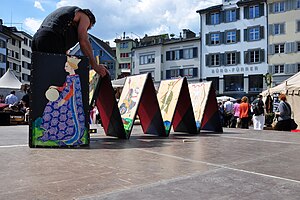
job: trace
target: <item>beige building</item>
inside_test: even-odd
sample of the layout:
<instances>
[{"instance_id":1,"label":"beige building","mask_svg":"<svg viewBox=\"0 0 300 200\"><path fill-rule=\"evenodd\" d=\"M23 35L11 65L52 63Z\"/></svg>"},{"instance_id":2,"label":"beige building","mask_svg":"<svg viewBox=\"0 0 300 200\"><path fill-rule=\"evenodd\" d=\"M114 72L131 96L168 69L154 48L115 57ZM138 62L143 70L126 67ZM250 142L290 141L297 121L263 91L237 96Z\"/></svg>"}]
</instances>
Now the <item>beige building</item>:
<instances>
[{"instance_id":1,"label":"beige building","mask_svg":"<svg viewBox=\"0 0 300 200\"><path fill-rule=\"evenodd\" d=\"M116 78L120 78L128 76L131 74L132 66L131 67L132 57L132 47L133 49L136 45L136 41L130 38L125 36L125 31L122 39L115 39L116 47L116 56L117 60L116 67Z\"/></svg>"},{"instance_id":2,"label":"beige building","mask_svg":"<svg viewBox=\"0 0 300 200\"><path fill-rule=\"evenodd\" d=\"M268 47L268 55L269 73L272 74L272 87L279 84L300 70L300 0L267 0L268 6L268 30L269 34L268 39L269 46Z\"/></svg>"}]
</instances>

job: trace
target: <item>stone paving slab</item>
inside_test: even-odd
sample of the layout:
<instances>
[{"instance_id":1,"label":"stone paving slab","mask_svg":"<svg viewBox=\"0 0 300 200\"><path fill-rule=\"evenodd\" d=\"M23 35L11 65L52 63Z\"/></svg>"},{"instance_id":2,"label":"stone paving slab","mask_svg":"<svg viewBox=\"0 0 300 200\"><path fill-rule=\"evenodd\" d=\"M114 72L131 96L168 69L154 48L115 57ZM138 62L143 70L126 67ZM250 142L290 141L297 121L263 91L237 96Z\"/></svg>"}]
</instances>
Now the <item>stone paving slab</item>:
<instances>
[{"instance_id":1,"label":"stone paving slab","mask_svg":"<svg viewBox=\"0 0 300 200\"><path fill-rule=\"evenodd\" d=\"M134 199L219 199L299 199L300 191L300 133L279 132L270 130L260 131L236 129L224 129L224 134L208 134L194 135L172 132L168 138L163 138L151 135L144 135L140 126L135 125L130 140L121 140L104 135L101 126L94 126L99 132L91 135L91 143L89 147L64 149L28 148L28 126L0 126L0 199Z\"/></svg>"}]
</instances>

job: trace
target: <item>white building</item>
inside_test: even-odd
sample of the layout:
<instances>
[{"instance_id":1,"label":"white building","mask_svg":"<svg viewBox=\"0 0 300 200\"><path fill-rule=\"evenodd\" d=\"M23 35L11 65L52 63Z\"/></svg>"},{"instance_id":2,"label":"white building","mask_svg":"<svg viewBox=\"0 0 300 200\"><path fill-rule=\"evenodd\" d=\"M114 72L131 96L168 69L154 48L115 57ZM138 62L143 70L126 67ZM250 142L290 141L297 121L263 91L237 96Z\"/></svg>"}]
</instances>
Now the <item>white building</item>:
<instances>
[{"instance_id":1,"label":"white building","mask_svg":"<svg viewBox=\"0 0 300 200\"><path fill-rule=\"evenodd\" d=\"M158 83L162 80L176 78L186 76L189 82L199 82L199 76L200 70L199 63L199 48L200 38L195 36L195 34L189 30L185 29L183 31L183 36L177 38L169 39L168 35L152 36L143 38L139 44L134 49L133 59L132 66L132 74L151 73L155 83Z\"/></svg>"},{"instance_id":2,"label":"white building","mask_svg":"<svg viewBox=\"0 0 300 200\"><path fill-rule=\"evenodd\" d=\"M249 96L254 96L266 88L264 77L268 70L267 59L267 7L265 1L257 0L246 0L242 1L232 0L223 0L223 4L196 11L200 16L201 53L201 80L212 81L215 88L220 94L228 95L236 97L240 97L246 94Z\"/></svg>"},{"instance_id":3,"label":"white building","mask_svg":"<svg viewBox=\"0 0 300 200\"><path fill-rule=\"evenodd\" d=\"M21 82L24 84L30 84L30 79L31 61L31 55L32 53L31 48L32 40L32 36L27 33L23 31L15 31L13 32L22 38L21 45L21 68L20 72Z\"/></svg>"}]
</instances>

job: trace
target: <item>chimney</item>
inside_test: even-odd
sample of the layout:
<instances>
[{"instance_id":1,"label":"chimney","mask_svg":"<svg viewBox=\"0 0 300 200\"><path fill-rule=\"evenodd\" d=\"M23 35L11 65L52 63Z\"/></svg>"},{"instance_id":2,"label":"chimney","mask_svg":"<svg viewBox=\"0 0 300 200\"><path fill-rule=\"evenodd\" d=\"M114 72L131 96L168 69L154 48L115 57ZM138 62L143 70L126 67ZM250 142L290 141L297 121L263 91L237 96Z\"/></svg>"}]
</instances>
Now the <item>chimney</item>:
<instances>
[{"instance_id":1,"label":"chimney","mask_svg":"<svg viewBox=\"0 0 300 200\"><path fill-rule=\"evenodd\" d=\"M123 39L125 39L125 35L126 35L124 31L123 33Z\"/></svg>"}]
</instances>

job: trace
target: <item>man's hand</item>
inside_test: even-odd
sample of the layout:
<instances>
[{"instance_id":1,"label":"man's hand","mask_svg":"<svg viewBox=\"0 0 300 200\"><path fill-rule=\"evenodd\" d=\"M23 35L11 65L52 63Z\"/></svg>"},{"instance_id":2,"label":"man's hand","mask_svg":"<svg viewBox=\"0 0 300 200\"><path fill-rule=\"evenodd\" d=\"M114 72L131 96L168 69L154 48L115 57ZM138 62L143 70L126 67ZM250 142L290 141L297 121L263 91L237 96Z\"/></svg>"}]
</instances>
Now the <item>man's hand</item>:
<instances>
[{"instance_id":1,"label":"man's hand","mask_svg":"<svg viewBox=\"0 0 300 200\"><path fill-rule=\"evenodd\" d=\"M100 64L93 67L94 66L92 66L95 71L102 77L103 77L109 74L109 72L104 64Z\"/></svg>"}]
</instances>

